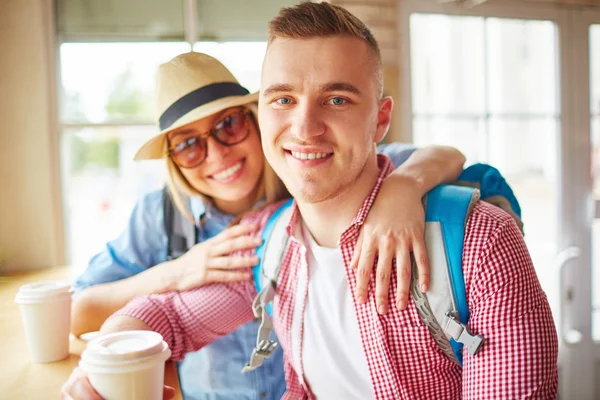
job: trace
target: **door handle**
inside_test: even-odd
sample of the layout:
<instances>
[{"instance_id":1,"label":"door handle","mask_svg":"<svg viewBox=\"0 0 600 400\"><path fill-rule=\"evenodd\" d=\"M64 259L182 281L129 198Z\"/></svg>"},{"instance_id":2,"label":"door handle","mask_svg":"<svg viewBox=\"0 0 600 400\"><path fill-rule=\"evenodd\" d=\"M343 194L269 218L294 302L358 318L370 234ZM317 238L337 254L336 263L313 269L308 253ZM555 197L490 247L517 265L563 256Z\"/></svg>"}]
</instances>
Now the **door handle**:
<instances>
[{"instance_id":1,"label":"door handle","mask_svg":"<svg viewBox=\"0 0 600 400\"><path fill-rule=\"evenodd\" d=\"M565 318L574 296L574 288L570 286L565 288L561 292L561 299L559 319L559 323L560 335L563 342L569 345L576 345L584 340L582 332L567 325L572 325L564 319ZM569 262L580 257L582 252L581 248L574 246L570 246L559 252L556 256L555 261L555 265L558 273L562 274L565 267Z\"/></svg>"}]
</instances>

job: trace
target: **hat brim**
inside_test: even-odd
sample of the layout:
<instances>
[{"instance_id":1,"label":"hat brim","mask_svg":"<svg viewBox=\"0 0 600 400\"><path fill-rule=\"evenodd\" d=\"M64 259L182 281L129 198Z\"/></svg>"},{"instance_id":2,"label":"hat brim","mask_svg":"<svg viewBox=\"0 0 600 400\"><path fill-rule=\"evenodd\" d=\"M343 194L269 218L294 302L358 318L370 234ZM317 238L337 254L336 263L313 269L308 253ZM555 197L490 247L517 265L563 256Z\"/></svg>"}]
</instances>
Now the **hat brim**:
<instances>
[{"instance_id":1,"label":"hat brim","mask_svg":"<svg viewBox=\"0 0 600 400\"><path fill-rule=\"evenodd\" d=\"M139 148L134 157L135 161L163 158L166 154L166 135L170 132L176 129L198 120L202 119L226 109L252 103L257 102L259 92L255 92L244 96L226 97L201 106L187 113L167 129L162 131L152 138Z\"/></svg>"}]
</instances>

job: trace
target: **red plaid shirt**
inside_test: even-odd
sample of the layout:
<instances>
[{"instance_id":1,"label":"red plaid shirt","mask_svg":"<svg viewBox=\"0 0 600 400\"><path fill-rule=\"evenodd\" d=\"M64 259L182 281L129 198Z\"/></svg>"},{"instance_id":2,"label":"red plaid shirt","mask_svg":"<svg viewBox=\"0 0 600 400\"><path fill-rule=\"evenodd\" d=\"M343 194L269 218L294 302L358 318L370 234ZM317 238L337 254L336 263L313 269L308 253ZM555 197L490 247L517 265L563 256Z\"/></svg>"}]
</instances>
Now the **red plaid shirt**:
<instances>
[{"instance_id":1,"label":"red plaid shirt","mask_svg":"<svg viewBox=\"0 0 600 400\"><path fill-rule=\"evenodd\" d=\"M497 208L481 202L475 207L466 227L463 266L470 315L469 328L487 338L485 345L475 357L465 351L462 369L443 355L423 323L413 303L404 312L392 307L387 315L381 316L376 311L374 295L363 305L354 304L364 351L369 369L371 382L377 399L541 399L556 399L558 385L557 364L558 344L556 331L547 299L539 283L522 235L511 217ZM116 314L139 318L162 335L172 350L172 357L177 360L253 319L251 304L256 294L253 280L243 282L211 285L187 292L172 293L136 298ZM292 361L291 330L296 296L302 296L306 305L307 287L298 287L299 277L308 274L306 248L294 233L300 222L299 212L295 207L288 228L291 239L281 269L274 306L275 314L275 329L284 350L285 371L288 390L284 399L303 399L314 398L304 379L301 362ZM380 175L377 183L352 222L339 239L350 289L354 294L357 275L348 266L361 228L385 177L392 171L393 166L385 156L379 156ZM277 206L271 206L244 219L263 226ZM390 288L390 297L396 291L396 279L393 273ZM375 270L369 285L370 294L374 294Z\"/></svg>"}]
</instances>

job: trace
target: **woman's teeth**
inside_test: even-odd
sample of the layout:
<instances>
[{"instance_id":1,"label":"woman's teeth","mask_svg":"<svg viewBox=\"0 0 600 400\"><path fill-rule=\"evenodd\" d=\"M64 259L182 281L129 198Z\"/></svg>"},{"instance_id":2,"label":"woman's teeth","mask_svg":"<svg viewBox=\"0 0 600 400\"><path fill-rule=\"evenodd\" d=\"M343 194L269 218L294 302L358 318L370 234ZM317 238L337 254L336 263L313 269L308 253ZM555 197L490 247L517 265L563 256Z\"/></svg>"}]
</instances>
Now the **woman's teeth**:
<instances>
[{"instance_id":1,"label":"woman's teeth","mask_svg":"<svg viewBox=\"0 0 600 400\"><path fill-rule=\"evenodd\" d=\"M241 160L240 162L229 168L213 175L213 178L219 180L224 180L232 176L238 171L241 169L243 163Z\"/></svg>"},{"instance_id":2,"label":"woman's teeth","mask_svg":"<svg viewBox=\"0 0 600 400\"><path fill-rule=\"evenodd\" d=\"M293 157L302 160L310 160L324 158L328 156L330 154L326 153L304 153L292 151L290 151Z\"/></svg>"}]
</instances>

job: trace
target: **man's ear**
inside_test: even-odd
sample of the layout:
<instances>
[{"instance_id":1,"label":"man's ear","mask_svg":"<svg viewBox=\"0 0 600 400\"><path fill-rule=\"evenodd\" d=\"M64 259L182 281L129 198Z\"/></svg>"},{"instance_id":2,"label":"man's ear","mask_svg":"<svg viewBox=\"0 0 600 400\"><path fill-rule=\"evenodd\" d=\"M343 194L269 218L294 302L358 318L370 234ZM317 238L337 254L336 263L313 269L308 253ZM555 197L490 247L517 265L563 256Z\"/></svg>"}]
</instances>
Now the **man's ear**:
<instances>
[{"instance_id":1,"label":"man's ear","mask_svg":"<svg viewBox=\"0 0 600 400\"><path fill-rule=\"evenodd\" d=\"M380 142L385 136L390 126L393 106L393 100L391 97L387 96L382 98L379 102L378 117L377 122L377 126L375 138L375 142Z\"/></svg>"}]
</instances>

